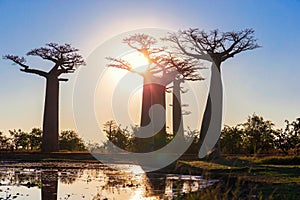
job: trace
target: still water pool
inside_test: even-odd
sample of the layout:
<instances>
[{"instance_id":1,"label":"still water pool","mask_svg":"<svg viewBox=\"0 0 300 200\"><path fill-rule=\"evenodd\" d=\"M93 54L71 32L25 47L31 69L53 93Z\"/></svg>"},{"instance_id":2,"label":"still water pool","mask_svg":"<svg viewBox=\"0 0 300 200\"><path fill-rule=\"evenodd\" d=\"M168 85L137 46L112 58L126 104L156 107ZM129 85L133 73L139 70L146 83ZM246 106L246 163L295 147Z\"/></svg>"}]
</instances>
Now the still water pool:
<instances>
[{"instance_id":1,"label":"still water pool","mask_svg":"<svg viewBox=\"0 0 300 200\"><path fill-rule=\"evenodd\" d=\"M81 199L102 200L125 200L130 199L134 200L147 199L170 199L179 194L196 191L214 184L216 180L205 180L200 176L170 174L146 173L137 165L104 165L97 163L63 162L56 163L52 162L46 163L12 163L2 162L0 165L0 199L10 200L8 199L40 200L77 200Z\"/></svg>"}]
</instances>

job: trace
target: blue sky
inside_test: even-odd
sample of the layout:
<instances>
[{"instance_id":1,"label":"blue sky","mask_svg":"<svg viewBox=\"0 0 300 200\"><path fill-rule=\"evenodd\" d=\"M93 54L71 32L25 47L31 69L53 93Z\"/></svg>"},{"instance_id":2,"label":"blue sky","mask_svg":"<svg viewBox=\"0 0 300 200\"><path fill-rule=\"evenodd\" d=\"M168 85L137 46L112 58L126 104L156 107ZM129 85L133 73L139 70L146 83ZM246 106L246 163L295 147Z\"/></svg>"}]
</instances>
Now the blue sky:
<instances>
[{"instance_id":1,"label":"blue sky","mask_svg":"<svg viewBox=\"0 0 300 200\"><path fill-rule=\"evenodd\" d=\"M225 99L224 124L233 125L245 121L246 117L254 112L271 120L279 127L283 127L285 119L292 120L300 116L300 82L299 78L300 70L298 58L300 58L300 1L296 0L243 1L233 0L226 1L162 0L143 1L139 0L124 1L120 0L86 1L32 1L0 0L0 56L10 53L18 55L23 55L32 48L39 47L48 42L70 43L79 49L85 58L99 45L110 38L121 33L135 29L152 27L175 30L195 27L206 30L217 29L224 31L240 30L246 28L253 28L258 41L262 48L239 54L234 58L225 62L222 67ZM10 62L0 59L0 130L5 132L9 129L18 128L29 130L33 127L41 127L43 107L45 81L40 77L20 72L17 66L13 66ZM70 76L71 81L61 84L60 102L60 129L75 129L72 111L72 93L76 73ZM42 69L45 64L38 59L33 59L29 62Z\"/></svg>"}]
</instances>

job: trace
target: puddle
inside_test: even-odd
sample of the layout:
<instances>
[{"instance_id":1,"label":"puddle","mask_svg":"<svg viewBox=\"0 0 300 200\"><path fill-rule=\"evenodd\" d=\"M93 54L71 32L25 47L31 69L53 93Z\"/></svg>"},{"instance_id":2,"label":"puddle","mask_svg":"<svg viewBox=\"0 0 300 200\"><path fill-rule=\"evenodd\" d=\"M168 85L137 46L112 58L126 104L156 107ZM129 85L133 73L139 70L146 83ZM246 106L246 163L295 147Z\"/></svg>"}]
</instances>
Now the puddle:
<instances>
[{"instance_id":1,"label":"puddle","mask_svg":"<svg viewBox=\"0 0 300 200\"><path fill-rule=\"evenodd\" d=\"M70 163L64 163L9 163L1 164L0 175L0 199L11 200L9 199L40 200L74 200L83 199L102 200L107 199L138 200L142 199L147 200L171 199L178 194L193 192L212 185L217 181L212 180L208 181L199 176L194 176L186 175L145 173L140 166L134 165L118 165L108 166L100 164Z\"/></svg>"}]
</instances>

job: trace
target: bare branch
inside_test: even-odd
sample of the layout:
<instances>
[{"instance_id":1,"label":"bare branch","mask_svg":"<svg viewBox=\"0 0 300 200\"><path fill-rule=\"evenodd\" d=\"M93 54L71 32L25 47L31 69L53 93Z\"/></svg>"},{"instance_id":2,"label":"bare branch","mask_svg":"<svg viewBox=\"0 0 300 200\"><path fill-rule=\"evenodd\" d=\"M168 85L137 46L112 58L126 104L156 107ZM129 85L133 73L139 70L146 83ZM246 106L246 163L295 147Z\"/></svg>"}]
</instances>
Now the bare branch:
<instances>
[{"instance_id":1,"label":"bare branch","mask_svg":"<svg viewBox=\"0 0 300 200\"><path fill-rule=\"evenodd\" d=\"M67 82L69 80L66 78L59 78L58 80L60 81Z\"/></svg>"},{"instance_id":2,"label":"bare branch","mask_svg":"<svg viewBox=\"0 0 300 200\"><path fill-rule=\"evenodd\" d=\"M7 59L13 61L13 64L17 64L21 66L21 67L28 68L30 67L26 65L25 66L26 61L24 57L21 57L13 55L8 54L8 55L3 56L3 59Z\"/></svg>"},{"instance_id":3,"label":"bare branch","mask_svg":"<svg viewBox=\"0 0 300 200\"><path fill-rule=\"evenodd\" d=\"M47 76L47 73L43 71L35 69L30 69L28 65L25 65L26 60L25 59L24 57L21 57L13 55L7 55L3 56L3 59L7 59L13 61L14 64L17 64L22 67L22 68L19 70L27 73L31 73L39 75L45 77Z\"/></svg>"},{"instance_id":4,"label":"bare branch","mask_svg":"<svg viewBox=\"0 0 300 200\"><path fill-rule=\"evenodd\" d=\"M81 55L76 52L80 51L69 44L59 45L55 43L47 43L46 47L42 47L34 49L30 51L25 55L30 56L38 56L43 59L51 61L55 63L54 67L48 72L43 71L35 69L30 69L30 67L24 63L26 62L25 57L20 57L12 55L3 56L4 59L8 59L21 66L23 69L20 70L24 72L37 74L45 77L49 74L53 74L57 77L63 73L73 73L77 67L81 65L85 65L84 59Z\"/></svg>"},{"instance_id":5,"label":"bare branch","mask_svg":"<svg viewBox=\"0 0 300 200\"><path fill-rule=\"evenodd\" d=\"M27 73L31 73L39 75L43 77L47 77L48 74L46 72L39 70L35 69L23 68L25 69L21 69L19 70Z\"/></svg>"},{"instance_id":6,"label":"bare branch","mask_svg":"<svg viewBox=\"0 0 300 200\"><path fill-rule=\"evenodd\" d=\"M204 68L199 66L201 64L197 61L192 59L177 57L172 55L172 56L169 57L169 63L178 73L177 80L182 80L182 81L186 80L191 81L195 81L204 80L204 78L200 75L198 71L201 69L205 69Z\"/></svg>"},{"instance_id":7,"label":"bare branch","mask_svg":"<svg viewBox=\"0 0 300 200\"><path fill-rule=\"evenodd\" d=\"M254 37L254 29L245 29L240 31L222 32L216 29L209 32L201 31L197 29L190 29L182 31L178 31L178 33L173 33L168 36L166 40L170 41L177 45L178 49L184 54L193 58L206 60L210 61L212 57L212 60L222 62L231 57L241 52L261 47L257 43L257 41ZM208 57L211 56L211 58Z\"/></svg>"},{"instance_id":8,"label":"bare branch","mask_svg":"<svg viewBox=\"0 0 300 200\"><path fill-rule=\"evenodd\" d=\"M106 57L107 61L108 60L112 62L107 65L109 67L113 67L121 69L124 69L133 73L136 73L142 76L143 76L143 74L133 69L130 63L123 59L114 58L110 57Z\"/></svg>"},{"instance_id":9,"label":"bare branch","mask_svg":"<svg viewBox=\"0 0 300 200\"><path fill-rule=\"evenodd\" d=\"M81 65L85 65L84 59L83 59L81 55L77 53L79 50L75 48L74 48L69 44L59 45L55 43L49 43L45 45L48 47L43 47L34 49L28 52L27 55L36 56L38 56L46 60L47 60L51 61L55 63L55 67L51 69L53 70L51 71L55 71L59 70L59 76L61 72L62 73L73 73L76 68Z\"/></svg>"},{"instance_id":10,"label":"bare branch","mask_svg":"<svg viewBox=\"0 0 300 200\"><path fill-rule=\"evenodd\" d=\"M167 51L167 49L162 47L156 47L156 39L148 35L142 34L136 34L123 40L127 44L132 48L137 51L142 53L147 58L149 62L148 68L145 73L137 72L133 69L129 62L125 60L118 58L107 58L110 62L108 66L127 70L128 71L139 74L143 76L146 73L149 75L152 75L152 79L159 78L166 86L170 83L175 80L181 80L182 83L185 80L189 80L193 81L200 80L204 79L198 74L198 70L200 69L198 60L189 58L186 56L179 56ZM174 39L175 42L178 39L175 36L168 39Z\"/></svg>"}]
</instances>

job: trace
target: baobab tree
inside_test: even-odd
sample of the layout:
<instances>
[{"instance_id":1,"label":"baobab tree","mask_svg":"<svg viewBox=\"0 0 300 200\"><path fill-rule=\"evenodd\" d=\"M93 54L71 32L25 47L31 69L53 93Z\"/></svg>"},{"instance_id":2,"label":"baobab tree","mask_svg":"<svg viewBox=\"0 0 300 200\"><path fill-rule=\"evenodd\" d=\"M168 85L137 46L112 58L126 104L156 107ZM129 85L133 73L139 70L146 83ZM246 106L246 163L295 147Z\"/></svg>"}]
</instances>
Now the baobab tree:
<instances>
[{"instance_id":1,"label":"baobab tree","mask_svg":"<svg viewBox=\"0 0 300 200\"><path fill-rule=\"evenodd\" d=\"M110 67L114 67L126 70L130 72L135 73L143 77L142 107L140 125L141 129L140 133L152 135L155 131L157 134L150 140L148 137L147 141L151 141L154 143L156 148L162 147L164 144L166 136L166 116L165 112L166 106L165 94L166 90L166 86L174 80L178 73L177 71L171 69L172 67L168 65L165 58L166 56L164 48L153 47L158 41L154 38L145 34L136 34L122 40L122 41L131 47L131 48L144 55L148 62L147 68L144 72L140 72L132 67L128 61L118 58L114 58L108 57L107 59L112 62L107 65ZM149 146L140 150L144 150L149 149L153 150L154 146L153 144L149 144ZM163 109L152 109L156 105L160 105ZM140 138L139 140L143 140L145 138ZM142 144L149 143L145 142Z\"/></svg>"},{"instance_id":2,"label":"baobab tree","mask_svg":"<svg viewBox=\"0 0 300 200\"><path fill-rule=\"evenodd\" d=\"M179 31L176 33L170 33L166 40L173 42L180 53L195 59L208 61L212 62L210 87L202 122L200 133L199 146L202 146L204 140L207 134L212 115L211 100L211 93L222 93L222 90L216 91L216 84L221 82L221 64L228 59L233 57L238 54L244 51L256 49L256 48L261 47L255 42L257 41L254 37L254 29L246 29L239 31L221 32L218 30L214 30L207 32L197 29L187 29L189 30ZM222 94L219 94L220 98L218 102L222 104ZM217 111L222 113L222 110Z\"/></svg>"},{"instance_id":3,"label":"baobab tree","mask_svg":"<svg viewBox=\"0 0 300 200\"><path fill-rule=\"evenodd\" d=\"M124 69L133 73L135 73L143 77L143 83L142 106L140 126L143 128L149 126L150 123L152 127L158 127L150 129L153 132L157 132L159 128L160 130L159 134L164 134L161 138L165 139L166 131L166 116L165 112L166 108L166 86L175 81L175 87L174 91L179 93L175 95L173 99L175 102L173 107L175 115L173 118L175 121L176 130L178 130L180 122L182 122L181 100L178 101L177 97L180 98L180 89L178 91L177 85L180 88L180 84L186 80L198 79L201 77L196 75L196 71L198 68L194 60L187 58L179 58L170 52L168 52L166 48L155 47L157 40L149 35L143 34L137 34L123 40L125 43L138 52L142 53L148 62L147 69L141 73L135 69L125 60L118 58L107 58L112 62L107 66ZM163 111L160 110L150 109L157 104L163 107ZM164 144L162 141L156 147ZM141 132L145 133L145 128ZM182 131L181 130L183 136L183 129Z\"/></svg>"},{"instance_id":4,"label":"baobab tree","mask_svg":"<svg viewBox=\"0 0 300 200\"><path fill-rule=\"evenodd\" d=\"M172 91L172 96L173 94L172 101L172 118L173 134L179 134L184 135L183 122L183 116L182 118L183 112L182 108L184 105L182 104L181 97L182 89L181 84L185 82L186 81L197 81L204 80L204 78L199 74L199 70L204 68L200 67L200 63L197 60L191 59L175 56L173 55L168 58L169 63L170 61L170 66L172 66L177 72L178 70L178 74L173 82Z\"/></svg>"},{"instance_id":5,"label":"baobab tree","mask_svg":"<svg viewBox=\"0 0 300 200\"><path fill-rule=\"evenodd\" d=\"M59 150L58 136L59 132L59 81L68 81L68 79L59 77L63 74L73 73L76 69L78 67L85 64L84 60L81 55L76 52L80 51L69 44L60 45L55 43L47 43L46 47L42 47L34 49L30 51L25 55L30 56L36 56L40 57L45 60L53 62L54 66L48 71L37 69L31 68L31 66L27 65L25 58L13 55L6 55L2 58L13 61L13 63L18 65L21 67L20 71L27 73L38 75L46 79L46 93L44 107L43 125L42 148L42 152L51 152Z\"/></svg>"}]
</instances>

